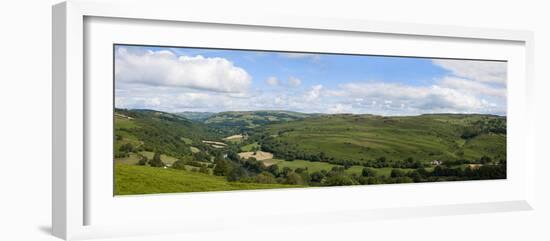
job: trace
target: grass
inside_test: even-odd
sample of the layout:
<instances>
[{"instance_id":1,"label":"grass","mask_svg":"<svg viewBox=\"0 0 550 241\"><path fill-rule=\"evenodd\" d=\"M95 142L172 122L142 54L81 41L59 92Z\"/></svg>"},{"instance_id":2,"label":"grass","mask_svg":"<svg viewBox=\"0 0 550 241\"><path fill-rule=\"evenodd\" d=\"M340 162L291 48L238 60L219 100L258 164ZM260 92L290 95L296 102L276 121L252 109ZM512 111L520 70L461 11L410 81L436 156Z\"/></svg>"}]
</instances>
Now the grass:
<instances>
[{"instance_id":1,"label":"grass","mask_svg":"<svg viewBox=\"0 0 550 241\"><path fill-rule=\"evenodd\" d=\"M255 143L248 144L241 147L241 151L245 152L249 152L256 148L259 149L260 147L260 146L257 142L253 142Z\"/></svg>"},{"instance_id":2,"label":"grass","mask_svg":"<svg viewBox=\"0 0 550 241\"><path fill-rule=\"evenodd\" d=\"M461 138L464 128L471 123L476 121L501 117L477 115L431 115L396 117L386 117L366 115L331 115L308 118L265 126L263 130L280 142L306 153L317 154L324 152L327 156L342 160L366 161L385 156L388 160L403 160L410 157L425 163L434 160L455 160L463 158L478 159L484 155L492 157L505 156L506 152L506 136L497 134L483 134L467 141Z\"/></svg>"},{"instance_id":3,"label":"grass","mask_svg":"<svg viewBox=\"0 0 550 241\"><path fill-rule=\"evenodd\" d=\"M163 154L161 154L161 161L167 164L172 164L179 159L177 159L177 158ZM139 153L143 155L146 157L150 160L154 157L154 152L143 151Z\"/></svg>"},{"instance_id":4,"label":"grass","mask_svg":"<svg viewBox=\"0 0 550 241\"><path fill-rule=\"evenodd\" d=\"M179 138L186 144L189 145L191 145L193 142L191 139L184 137Z\"/></svg>"},{"instance_id":5,"label":"grass","mask_svg":"<svg viewBox=\"0 0 550 241\"><path fill-rule=\"evenodd\" d=\"M137 128L138 126L133 120L123 117L119 116L115 116L115 127L118 129L128 129Z\"/></svg>"},{"instance_id":6,"label":"grass","mask_svg":"<svg viewBox=\"0 0 550 241\"><path fill-rule=\"evenodd\" d=\"M288 167L294 170L298 168L307 168L309 173L313 173L314 172L323 170L330 171L335 165L329 163L323 162L313 162L302 160L298 160L288 161L277 159L272 159L267 162L274 163L281 169L285 167Z\"/></svg>"},{"instance_id":7,"label":"grass","mask_svg":"<svg viewBox=\"0 0 550 241\"><path fill-rule=\"evenodd\" d=\"M324 162L312 162L304 160L287 161L279 159L273 159L269 160L266 160L266 162L275 164L281 169L285 167L288 167L294 170L298 168L307 168L309 173L317 172L322 170L329 171L334 167L340 165L336 165ZM384 176L389 177L391 173L392 169L399 169L407 172L415 169L397 168L385 167L387 168L371 168L376 170L376 176ZM346 173L352 174L361 175L364 167L355 165L345 170Z\"/></svg>"},{"instance_id":8,"label":"grass","mask_svg":"<svg viewBox=\"0 0 550 241\"><path fill-rule=\"evenodd\" d=\"M115 164L115 195L147 194L166 193L196 192L213 191L243 190L285 188L302 187L295 185L271 184L228 182L222 177L188 171L141 166L119 164Z\"/></svg>"},{"instance_id":9,"label":"grass","mask_svg":"<svg viewBox=\"0 0 550 241\"><path fill-rule=\"evenodd\" d=\"M123 164L134 165L138 163L140 159L140 156L134 153L129 153L129 155L128 157L120 158L116 158L115 161L117 163Z\"/></svg>"}]
</instances>

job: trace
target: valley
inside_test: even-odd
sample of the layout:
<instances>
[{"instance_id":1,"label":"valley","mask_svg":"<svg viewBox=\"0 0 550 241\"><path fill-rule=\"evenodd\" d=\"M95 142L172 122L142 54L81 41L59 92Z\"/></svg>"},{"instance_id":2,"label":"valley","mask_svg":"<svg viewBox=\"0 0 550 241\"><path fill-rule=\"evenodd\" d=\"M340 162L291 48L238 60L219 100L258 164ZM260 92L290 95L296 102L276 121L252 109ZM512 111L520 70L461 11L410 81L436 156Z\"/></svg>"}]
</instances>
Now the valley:
<instances>
[{"instance_id":1,"label":"valley","mask_svg":"<svg viewBox=\"0 0 550 241\"><path fill-rule=\"evenodd\" d=\"M233 190L380 184L495 179L506 178L506 118L501 116L473 114L427 114L415 116L389 116L341 114L318 114L283 111L246 111L213 113L209 112L170 113L152 110L115 109L115 136L114 151L115 173L115 195Z\"/></svg>"}]
</instances>

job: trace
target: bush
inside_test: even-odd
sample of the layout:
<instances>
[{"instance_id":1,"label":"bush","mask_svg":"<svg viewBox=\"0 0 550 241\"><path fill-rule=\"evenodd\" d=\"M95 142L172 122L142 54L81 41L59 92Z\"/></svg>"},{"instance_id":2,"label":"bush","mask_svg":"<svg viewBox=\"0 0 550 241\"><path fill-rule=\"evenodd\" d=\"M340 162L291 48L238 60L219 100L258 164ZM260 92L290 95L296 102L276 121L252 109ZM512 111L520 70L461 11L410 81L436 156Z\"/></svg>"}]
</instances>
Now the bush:
<instances>
[{"instance_id":1,"label":"bush","mask_svg":"<svg viewBox=\"0 0 550 241\"><path fill-rule=\"evenodd\" d=\"M243 178L247 178L246 173L243 169L239 167L234 167L236 168L232 168L232 170L228 173L227 178L228 181L238 181L242 179Z\"/></svg>"},{"instance_id":2,"label":"bush","mask_svg":"<svg viewBox=\"0 0 550 241\"><path fill-rule=\"evenodd\" d=\"M149 163L151 167L163 167L166 165L161 161L160 156L161 156L160 153L156 152L155 153L153 158Z\"/></svg>"},{"instance_id":3,"label":"bush","mask_svg":"<svg viewBox=\"0 0 550 241\"><path fill-rule=\"evenodd\" d=\"M333 175L327 178L324 184L324 185L329 186L341 186L352 185L357 184L352 178L347 175L343 174L336 174L338 175Z\"/></svg>"},{"instance_id":4,"label":"bush","mask_svg":"<svg viewBox=\"0 0 550 241\"><path fill-rule=\"evenodd\" d=\"M400 169L392 169L390 177L391 176L393 178L401 177L405 176L405 172Z\"/></svg>"},{"instance_id":5,"label":"bush","mask_svg":"<svg viewBox=\"0 0 550 241\"><path fill-rule=\"evenodd\" d=\"M272 184L277 183L277 181L274 175L269 172L263 172L255 176L255 182L259 183Z\"/></svg>"},{"instance_id":6,"label":"bush","mask_svg":"<svg viewBox=\"0 0 550 241\"><path fill-rule=\"evenodd\" d=\"M134 149L133 145L130 143L126 143L122 145L121 145L119 149L119 151L124 152L132 152Z\"/></svg>"},{"instance_id":7,"label":"bush","mask_svg":"<svg viewBox=\"0 0 550 241\"><path fill-rule=\"evenodd\" d=\"M178 160L172 164L172 168L180 170L186 170L185 163L185 162L181 160Z\"/></svg>"},{"instance_id":8,"label":"bush","mask_svg":"<svg viewBox=\"0 0 550 241\"><path fill-rule=\"evenodd\" d=\"M201 166L199 169L199 172L202 173L206 174L210 174L210 173L209 169L205 166Z\"/></svg>"},{"instance_id":9,"label":"bush","mask_svg":"<svg viewBox=\"0 0 550 241\"><path fill-rule=\"evenodd\" d=\"M302 176L294 172L292 172L288 174L285 181L285 184L302 185L304 184L304 180L303 180Z\"/></svg>"},{"instance_id":10,"label":"bush","mask_svg":"<svg viewBox=\"0 0 550 241\"><path fill-rule=\"evenodd\" d=\"M141 156L139 162L138 160L138 165L144 166L148 163L148 159L144 156Z\"/></svg>"},{"instance_id":11,"label":"bush","mask_svg":"<svg viewBox=\"0 0 550 241\"><path fill-rule=\"evenodd\" d=\"M366 167L364 168L363 168L362 172L362 176L365 177L372 177L376 176L376 170L371 168Z\"/></svg>"}]
</instances>

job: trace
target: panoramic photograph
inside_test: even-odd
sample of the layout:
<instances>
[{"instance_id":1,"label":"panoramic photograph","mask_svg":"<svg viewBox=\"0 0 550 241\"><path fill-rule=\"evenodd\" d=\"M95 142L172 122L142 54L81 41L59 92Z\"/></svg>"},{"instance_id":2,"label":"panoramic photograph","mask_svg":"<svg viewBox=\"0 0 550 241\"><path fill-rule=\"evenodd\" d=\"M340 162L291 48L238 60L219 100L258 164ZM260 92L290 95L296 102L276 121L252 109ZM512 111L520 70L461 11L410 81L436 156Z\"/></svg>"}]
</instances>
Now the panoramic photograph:
<instances>
[{"instance_id":1,"label":"panoramic photograph","mask_svg":"<svg viewBox=\"0 0 550 241\"><path fill-rule=\"evenodd\" d=\"M506 179L506 163L507 61L477 60L273 51L151 46L115 44L113 48L114 68L114 132L113 137L114 195L126 195L340 186Z\"/></svg>"}]
</instances>

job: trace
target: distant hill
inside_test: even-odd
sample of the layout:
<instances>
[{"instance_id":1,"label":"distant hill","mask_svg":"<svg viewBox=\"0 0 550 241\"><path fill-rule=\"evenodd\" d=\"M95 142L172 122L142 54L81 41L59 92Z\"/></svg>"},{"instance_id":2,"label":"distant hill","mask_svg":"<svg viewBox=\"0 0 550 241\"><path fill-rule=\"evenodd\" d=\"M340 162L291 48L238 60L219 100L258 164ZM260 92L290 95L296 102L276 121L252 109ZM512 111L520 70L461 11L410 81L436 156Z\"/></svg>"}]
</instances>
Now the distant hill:
<instances>
[{"instance_id":1,"label":"distant hill","mask_svg":"<svg viewBox=\"0 0 550 241\"><path fill-rule=\"evenodd\" d=\"M190 147L200 145L202 139L218 139L222 137L213 130L201 123L197 123L178 115L154 110L145 110L141 109L137 110L115 109L115 156L124 152L132 152L136 150L125 150L122 146L128 143L131 146L126 149L139 149L143 151L156 151L176 157L191 154Z\"/></svg>"},{"instance_id":2,"label":"distant hill","mask_svg":"<svg viewBox=\"0 0 550 241\"><path fill-rule=\"evenodd\" d=\"M209 112L197 112L187 111L183 112L173 113L179 116L181 116L190 120L197 121L201 121L201 122L216 114L217 113Z\"/></svg>"},{"instance_id":3,"label":"distant hill","mask_svg":"<svg viewBox=\"0 0 550 241\"><path fill-rule=\"evenodd\" d=\"M506 178L506 117L480 114L430 114L415 116L389 116L342 114L308 114L286 111L252 111L224 112L211 115L202 121L192 120L181 115L152 110L137 110L115 109L114 119L115 129L114 155L115 167L115 195L175 192L185 192L318 186L447 181L497 179ZM201 114L190 114L198 119Z\"/></svg>"},{"instance_id":4,"label":"distant hill","mask_svg":"<svg viewBox=\"0 0 550 241\"><path fill-rule=\"evenodd\" d=\"M204 121L207 125L218 128L223 129L237 133L250 130L264 125L292 121L319 115L320 114L310 114L288 111L281 111L275 110L271 111L263 110L261 111L239 111L221 112L210 116Z\"/></svg>"},{"instance_id":5,"label":"distant hill","mask_svg":"<svg viewBox=\"0 0 550 241\"><path fill-rule=\"evenodd\" d=\"M263 150L274 153L278 158L291 159L302 159L340 163L351 161L362 163L383 157L389 160L403 160L409 158L419 161L426 162L433 160L456 160L465 159L476 160L485 155L495 159L506 158L506 118L492 115L444 114L396 117L388 117L369 115L359 115L344 114L340 115L327 115L305 118L289 122L272 124L257 129L255 138L261 145Z\"/></svg>"}]
</instances>

